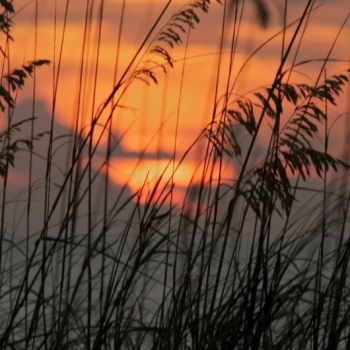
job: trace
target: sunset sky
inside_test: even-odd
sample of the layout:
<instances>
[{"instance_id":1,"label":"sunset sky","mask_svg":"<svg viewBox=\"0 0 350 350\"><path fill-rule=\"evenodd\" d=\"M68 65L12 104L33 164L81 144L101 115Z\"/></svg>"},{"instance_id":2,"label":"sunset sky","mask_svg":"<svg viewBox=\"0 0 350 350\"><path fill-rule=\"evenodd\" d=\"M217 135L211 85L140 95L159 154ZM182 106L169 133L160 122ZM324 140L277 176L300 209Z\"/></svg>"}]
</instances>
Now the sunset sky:
<instances>
[{"instance_id":1,"label":"sunset sky","mask_svg":"<svg viewBox=\"0 0 350 350\"><path fill-rule=\"evenodd\" d=\"M35 30L35 11L36 1L14 0L14 7L18 12L13 19L14 23L13 34L14 42L10 44L11 63L13 68L25 61L42 58L52 61L51 65L42 67L36 77L36 100L44 103L48 116L52 116L53 100L54 95L56 99L54 115L59 128L73 131L77 118L81 129L86 127L113 89L118 39L120 33L120 53L117 72L117 81L122 74L167 1L163 0L126 0L123 27L119 34L122 0L90 1L93 6L92 20L88 22L90 35L86 42L82 86L84 90L79 91L79 77L81 65L87 1L68 1L67 24L63 35L66 1L41 0L37 2L38 15L37 30ZM133 81L121 97L113 116L113 134L119 145L111 161L110 177L119 187L127 183L134 192L146 183L150 190L155 179L164 171L164 184L168 181L184 154L212 119L216 76L218 67L220 34L224 6L213 0L208 14L198 12L201 22L189 34L187 47L183 44L170 51L175 63L173 68L168 67L166 75L160 68L155 71L158 84L151 83L149 87L142 81ZM232 82L244 65L232 92L234 96L247 95L255 89L271 84L280 61L282 36L278 35L252 57L245 66L246 60L256 48L281 30L282 22L283 1L271 1L271 21L266 30L259 25L254 8L247 1L240 30L231 76ZM350 10L350 3L345 0L319 1L320 6L311 16L303 38L296 61L314 60L326 57L341 26ZM195 146L180 165L172 180L180 187L185 187L200 180L203 169L202 161L204 149L203 142ZM350 24L348 20L338 39L330 58L340 60L327 66L327 75L344 72L349 67L350 49ZM343 114L332 129L332 150L339 156L342 151L347 114L349 89L339 100L339 109L331 108L330 115L335 118ZM302 81L312 84L319 73L321 62L313 62L299 67L290 78L292 82ZM305 1L288 1L288 24L301 15ZM224 94L228 73L228 54L224 54L220 74L218 99ZM25 88L18 96L18 106L33 98L33 85L29 80ZM174 0L164 16L163 23L188 2L181 0ZM226 164L221 174L228 179L234 178L233 165ZM98 46L98 24L99 8L103 2L103 9L100 42ZM17 169L11 181L17 185L26 170ZM137 61L141 65L153 56L143 50ZM100 48L95 93L93 88L96 65L97 47ZM107 141L107 133L104 133L98 147L102 154ZM224 51L228 52L229 38L232 28L228 25ZM59 66L57 94L55 94L53 76L57 76ZM104 126L108 113L101 115L100 124ZM98 140L102 128L97 128L94 140ZM286 33L287 44L295 27ZM104 161L96 157L96 168ZM61 44L63 49L60 63L59 54ZM35 52L35 35L37 35L37 44ZM175 164L171 161L175 152Z\"/></svg>"}]
</instances>

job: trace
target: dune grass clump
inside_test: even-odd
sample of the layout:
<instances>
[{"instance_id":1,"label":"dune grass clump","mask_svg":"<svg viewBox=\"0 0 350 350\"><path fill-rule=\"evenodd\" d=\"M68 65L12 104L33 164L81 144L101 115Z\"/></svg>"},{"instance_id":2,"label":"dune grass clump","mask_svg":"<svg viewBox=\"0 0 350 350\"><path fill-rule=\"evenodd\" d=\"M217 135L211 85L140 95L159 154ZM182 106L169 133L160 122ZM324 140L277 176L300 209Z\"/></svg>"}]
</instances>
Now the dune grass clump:
<instances>
[{"instance_id":1,"label":"dune grass clump","mask_svg":"<svg viewBox=\"0 0 350 350\"><path fill-rule=\"evenodd\" d=\"M349 228L348 223L349 195L347 159L330 153L331 131L334 121L329 112L347 87L349 70L329 75L327 70L333 47L321 61L319 74L315 81L294 82L291 78L295 68L314 64L313 60L298 62L299 49L310 22L310 14L317 10L316 1L306 1L302 15L294 22L288 25L285 11L284 25L277 35L290 38L284 45L278 67L271 83L244 96L234 92L244 66L235 78L231 76L245 1L192 1L167 18L171 1L166 4L137 51L105 99L94 109L88 126L79 127L79 112L76 116L75 129L68 134L57 134L54 93L51 119L47 130L39 133L36 114L15 119L17 95L31 77L36 82L37 69L52 69L58 79L60 61L34 60L14 69L10 65L11 28L15 2L5 0L0 2L2 13L0 20L3 65L0 93L1 118L7 122L0 134L1 213L0 242L0 349L333 349L350 347ZM188 47L190 34L198 28L202 16L209 16L213 6L220 6L222 13L222 30L211 120L200 134L196 136L190 149L179 157L174 153L168 164L174 175L197 145L204 151L201 155L201 181L188 184L183 203L174 202L175 181L164 170L146 195L146 184L133 194L126 184L118 189L112 182L109 175L112 157L120 152L120 140L115 137L112 124L123 104L122 98L137 80L151 87L176 65L189 59L175 60L173 50L179 46ZM8 181L19 161L28 160L28 184L24 191L14 192ZM261 26L269 25L270 16L267 2L254 0ZM79 97L83 97L83 81L87 56L82 55ZM228 163L234 168L234 178L227 179L223 174ZM93 7L87 7L86 26L91 26ZM103 18L103 2L101 2L97 29L101 30ZM228 28L235 28L229 38L229 51L224 46ZM222 57L229 59L228 71L223 74ZM246 60L245 65L265 46L266 41ZM123 2L120 29L122 33L125 1ZM330 181L330 174L337 174L336 181ZM34 87L33 111L37 102ZM219 92L224 77L224 93ZM100 63L96 58L96 75ZM103 137L108 141L101 147Z\"/></svg>"}]
</instances>

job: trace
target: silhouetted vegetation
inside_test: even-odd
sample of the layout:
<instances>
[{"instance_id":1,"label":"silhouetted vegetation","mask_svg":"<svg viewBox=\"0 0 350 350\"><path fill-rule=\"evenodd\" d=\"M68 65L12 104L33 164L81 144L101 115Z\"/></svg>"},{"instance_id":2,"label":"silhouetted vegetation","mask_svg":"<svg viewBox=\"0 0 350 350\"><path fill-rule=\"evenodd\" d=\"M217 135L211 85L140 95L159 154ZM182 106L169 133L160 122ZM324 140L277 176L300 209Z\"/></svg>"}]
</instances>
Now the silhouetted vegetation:
<instances>
[{"instance_id":1,"label":"silhouetted vegetation","mask_svg":"<svg viewBox=\"0 0 350 350\"><path fill-rule=\"evenodd\" d=\"M312 65L313 61L297 62L299 46L308 27L310 13L317 10L315 1L305 1L303 13L293 25L286 23L278 35L291 34L282 51L278 68L271 84L245 95L233 93L237 81L228 70L224 97L216 87L211 121L200 135L195 135L192 149L198 144L204 149L201 182L188 184L184 203L173 202L174 180L163 173L143 203L145 187L132 194L126 185L117 189L108 176L111 158L120 145L113 132L112 122L117 110L124 107L120 99L137 80L151 86L178 63L172 55L173 49L181 45L187 46L189 32L198 28L202 16L209 16L214 1L193 0L165 20L170 2L166 4L130 62L91 119L88 130L77 127L68 135L56 135L54 113L46 132L36 132L36 116L15 118L17 93L39 68L43 70L52 65L48 60L33 60L5 73L11 57L7 44L10 40L15 1L2 0L0 22L3 66L0 93L1 116L7 124L0 134L1 216L0 231L0 349L333 349L350 347L350 286L349 281L350 241L348 219L350 196L346 160L329 152L332 122L328 106L335 107L348 82L349 71L328 74L329 55L321 60L319 75L315 81L293 82L290 77L296 67ZM28 156L28 185L22 197L12 197L8 179L12 167L24 158ZM227 26L240 26L239 14L246 1L220 1L214 4L235 15L223 19L222 38ZM260 25L268 26L271 15L266 1L255 0ZM224 51L222 43L217 57L228 57L231 68L235 63L236 30L230 40L230 52ZM35 159L39 159L42 165L40 182L31 179ZM174 174L188 156L187 152L179 159L168 159ZM227 162L236 170L233 179L221 178ZM107 136L107 145L102 152L99 147L102 136ZM248 63L266 43L261 43L244 64ZM9 223L6 216L15 211L16 222ZM94 161L103 157L100 167L96 168ZM336 180L331 182L329 174L337 174ZM269 144L258 144L262 136Z\"/></svg>"}]
</instances>

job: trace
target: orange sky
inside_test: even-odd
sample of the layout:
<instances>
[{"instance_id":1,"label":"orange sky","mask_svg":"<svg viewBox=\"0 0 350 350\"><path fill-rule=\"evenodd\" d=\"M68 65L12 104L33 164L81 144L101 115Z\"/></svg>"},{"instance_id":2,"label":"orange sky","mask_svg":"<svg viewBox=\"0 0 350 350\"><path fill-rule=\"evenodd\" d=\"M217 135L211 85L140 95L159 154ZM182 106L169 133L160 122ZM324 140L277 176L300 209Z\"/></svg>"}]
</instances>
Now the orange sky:
<instances>
[{"instance_id":1,"label":"orange sky","mask_svg":"<svg viewBox=\"0 0 350 350\"><path fill-rule=\"evenodd\" d=\"M119 186L127 182L133 191L142 186L147 178L151 189L155 178L170 164L164 175L164 185L172 176L172 157L175 149L175 167L184 153L211 119L214 102L215 77L218 63L218 42L220 34L223 6L213 1L208 15L200 13L201 22L191 34L184 65L185 46L181 45L171 52L176 61L174 69L168 69L166 76L160 69L156 73L158 84L149 85L135 80L122 97L113 117L113 130L116 138L121 138L120 145L124 153L115 155L111 162L110 178ZM85 1L71 1L68 12L67 25L64 40L55 114L57 122L71 130L78 117L82 126L88 126L93 116L112 90L121 6L122 0L105 0L98 70L95 94L93 88L96 51L97 21L91 21L91 36L87 44L88 52L85 57L86 69L83 76L84 92L79 92L82 99L78 116L79 74L81 63L85 9ZM54 27L54 0L49 0L38 0L37 58L44 58L57 62L49 67L43 67L37 75L36 99L45 101L50 112L52 107L53 93L52 69L57 66L58 52L62 36L65 1L58 1L57 10L56 47ZM350 7L346 0L332 0L325 3L312 17L301 45L298 61L325 57ZM166 0L126 0L125 19L121 40L118 78L122 74ZM250 60L236 84L233 93L243 95L257 88L271 83L280 59L281 36L278 36ZM240 30L240 35L232 73L234 78L249 55L265 40L276 34L281 27L280 10L272 6L272 21L268 29L262 29L256 22L251 8L247 5L246 14ZM10 45L14 65L34 58L34 19L35 1L16 0L13 5L18 9L23 8L14 19L15 25L13 35L16 41ZM181 187L186 187L189 183L198 181L199 168L203 154L203 142L200 147L195 148L181 164L174 176L174 182ZM331 57L347 60L350 56L349 44L350 28L349 22L339 38ZM320 65L314 63L303 67L291 77L294 82L303 79L310 83L314 81ZM228 55L223 55L219 95L223 94L228 70ZM297 18L303 7L304 1L290 1L289 19ZM349 64L343 62L329 65L328 74L338 73L348 68ZM32 98L31 83L19 96L19 101ZM223 177L234 179L234 168L225 164ZM176 0L165 17L169 18L174 11L187 2ZM340 120L332 132L339 135L344 125ZM341 112L334 110L334 114L344 113L346 98L341 98L340 105ZM100 2L95 1L94 15L96 20ZM108 113L104 113L99 122L104 126ZM107 138L104 134L99 148L102 150ZM94 140L97 141L101 129L97 128ZM152 56L146 54L141 63ZM335 150L340 147L338 136L336 145ZM181 83L181 75L184 68L184 78ZM139 163L141 152L145 155ZM100 162L97 158L96 168Z\"/></svg>"}]
</instances>

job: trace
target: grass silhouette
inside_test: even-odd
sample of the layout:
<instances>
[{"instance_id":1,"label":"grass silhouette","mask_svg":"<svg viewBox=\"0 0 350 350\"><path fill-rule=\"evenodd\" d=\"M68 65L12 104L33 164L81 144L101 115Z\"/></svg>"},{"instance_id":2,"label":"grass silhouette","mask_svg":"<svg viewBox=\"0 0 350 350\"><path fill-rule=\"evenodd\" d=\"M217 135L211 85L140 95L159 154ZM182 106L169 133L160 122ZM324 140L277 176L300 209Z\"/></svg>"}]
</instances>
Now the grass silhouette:
<instances>
[{"instance_id":1,"label":"grass silhouette","mask_svg":"<svg viewBox=\"0 0 350 350\"><path fill-rule=\"evenodd\" d=\"M350 311L348 210L349 199L347 159L330 155L329 148L332 124L329 109L337 107L337 100L347 86L349 70L328 75L333 46L322 60L299 60L299 51L312 14L318 10L316 1L307 0L299 18L287 24L288 1L284 2L283 26L275 36L283 38L280 60L271 84L244 95L236 94L237 84L248 64L273 38L261 44L232 76L245 1L191 1L169 16L172 0L166 3L124 70L119 72L126 3L122 0L113 87L103 101L96 102L101 54L102 25L105 14L103 0L97 10L87 5L79 77L76 121L69 132L59 133L55 118L62 51L52 61L35 59L15 69L10 65L10 43L15 1L0 1L3 69L0 91L0 108L7 124L0 134L1 215L0 238L0 349L165 349L325 349L348 348L350 343L349 315ZM169 154L167 166L149 189L147 175L139 191L132 192L126 183L118 188L111 182L112 158L120 154L123 135L116 136L115 127L118 111L129 108L123 104L123 98L137 81L151 88L176 65L182 65L179 105L183 93L191 34L199 27L202 16L209 16L213 6L221 6L222 20L211 120L193 141L188 150L180 155L176 128L173 154ZM44 132L38 130L36 91L38 68L42 71L52 67L54 82L51 118ZM175 200L175 176L196 146L202 149L199 181L192 179L185 190L183 203ZM32 117L16 119L17 94L31 78L33 82ZM10 184L13 167L27 159L28 184L16 197ZM320 63L319 75L314 81L292 82L295 69ZM254 4L261 26L268 26L271 18L267 1L256 0ZM93 14L97 13L96 50L89 48ZM182 45L185 49L184 59L176 61L172 51ZM78 116L88 112L83 103L91 105L90 119L84 124ZM227 163L234 167L234 177L228 180L224 174ZM92 51L95 55L92 73L86 67ZM92 92L92 102L85 102L88 82ZM147 154L147 148L138 155L140 165ZM228 70L223 73L223 59L228 59ZM339 29L340 34L347 23L347 16ZM333 182L330 178L330 172L339 174ZM232 31L226 44L228 29ZM222 80L225 88L221 95Z\"/></svg>"}]
</instances>

